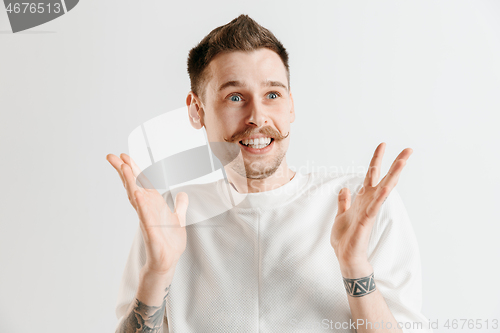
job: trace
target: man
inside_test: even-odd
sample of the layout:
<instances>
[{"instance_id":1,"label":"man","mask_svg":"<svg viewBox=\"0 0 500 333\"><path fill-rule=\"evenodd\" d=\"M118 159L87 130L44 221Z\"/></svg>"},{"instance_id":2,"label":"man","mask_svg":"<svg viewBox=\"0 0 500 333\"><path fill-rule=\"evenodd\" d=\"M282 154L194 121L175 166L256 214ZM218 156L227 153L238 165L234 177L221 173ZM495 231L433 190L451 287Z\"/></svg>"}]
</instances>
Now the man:
<instances>
[{"instance_id":1,"label":"man","mask_svg":"<svg viewBox=\"0 0 500 333\"><path fill-rule=\"evenodd\" d=\"M117 308L118 324L116 332L310 332L330 330L341 332L397 332L430 331L421 310L420 260L417 243L404 207L394 188L412 150L408 148L401 152L384 178L379 182L381 162L385 147L383 142L376 149L365 178L352 174L333 176L295 172L288 168L285 155L290 141L290 128L295 116L290 84L287 51L272 33L244 14L229 23L215 29L190 51L188 61L191 89L186 99L191 125L198 129L204 127L210 142L226 143L238 148L238 157L230 160L224 168L231 187L224 187L222 181L201 186L189 186L176 195L173 212L167 205L168 193L161 195L155 190L137 187L136 180L140 171L128 155L106 157L120 175L131 203L137 211L140 223L122 280ZM188 226L193 204L199 211L225 205L231 198L241 198L235 207L199 223Z\"/></svg>"}]
</instances>

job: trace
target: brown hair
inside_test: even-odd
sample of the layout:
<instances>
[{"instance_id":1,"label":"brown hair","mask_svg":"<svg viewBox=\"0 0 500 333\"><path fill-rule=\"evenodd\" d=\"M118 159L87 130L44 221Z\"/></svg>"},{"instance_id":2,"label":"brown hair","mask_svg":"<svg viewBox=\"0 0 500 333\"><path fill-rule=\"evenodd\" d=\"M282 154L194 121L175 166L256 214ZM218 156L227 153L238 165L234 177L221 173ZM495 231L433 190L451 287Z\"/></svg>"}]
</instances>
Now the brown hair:
<instances>
[{"instance_id":1,"label":"brown hair","mask_svg":"<svg viewBox=\"0 0 500 333\"><path fill-rule=\"evenodd\" d=\"M272 32L260 25L248 16L242 14L225 25L215 28L196 46L190 50L187 63L188 65L188 72L191 83L191 90L202 99L204 98L204 85L209 78L205 70L208 66L211 60L218 54L223 52L238 51L252 51L261 48L266 48L270 49L278 54L283 62L287 72L288 86L290 86L290 78L288 60L288 54L285 48Z\"/></svg>"}]
</instances>

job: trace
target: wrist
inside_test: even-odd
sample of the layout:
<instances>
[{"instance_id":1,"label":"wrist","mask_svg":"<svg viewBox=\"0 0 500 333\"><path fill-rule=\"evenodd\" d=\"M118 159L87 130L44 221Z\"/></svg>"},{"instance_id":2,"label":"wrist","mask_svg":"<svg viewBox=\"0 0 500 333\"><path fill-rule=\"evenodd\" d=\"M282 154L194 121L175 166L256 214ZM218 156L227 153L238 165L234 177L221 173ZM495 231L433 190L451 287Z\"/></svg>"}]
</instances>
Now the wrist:
<instances>
[{"instance_id":1,"label":"wrist","mask_svg":"<svg viewBox=\"0 0 500 333\"><path fill-rule=\"evenodd\" d=\"M142 279L146 279L150 281L160 281L171 280L173 277L175 270L176 265L171 266L167 271L160 271L153 269L152 269L146 265L141 268L140 273L140 278Z\"/></svg>"},{"instance_id":2,"label":"wrist","mask_svg":"<svg viewBox=\"0 0 500 333\"><path fill-rule=\"evenodd\" d=\"M343 278L344 285L346 290L347 294L352 297L362 297L372 293L376 290L376 286L375 281L374 274L373 272L365 277L350 279L352 278Z\"/></svg>"},{"instance_id":3,"label":"wrist","mask_svg":"<svg viewBox=\"0 0 500 333\"><path fill-rule=\"evenodd\" d=\"M359 263L341 264L340 267L341 273L344 278L353 279L365 277L373 273L373 268L369 262L363 262Z\"/></svg>"},{"instance_id":4,"label":"wrist","mask_svg":"<svg viewBox=\"0 0 500 333\"><path fill-rule=\"evenodd\" d=\"M148 262L148 259L145 264L141 269L142 272L146 273L151 276L165 277L166 276L171 275L174 270L175 272L175 268L178 262L178 260L171 262L168 268L162 267L153 263Z\"/></svg>"},{"instance_id":5,"label":"wrist","mask_svg":"<svg viewBox=\"0 0 500 333\"><path fill-rule=\"evenodd\" d=\"M136 295L137 300L141 302L150 306L160 306L163 302L165 298L168 293L173 279L174 271L173 269L166 274L159 274L156 272L147 270L143 267L140 272L138 289Z\"/></svg>"}]
</instances>

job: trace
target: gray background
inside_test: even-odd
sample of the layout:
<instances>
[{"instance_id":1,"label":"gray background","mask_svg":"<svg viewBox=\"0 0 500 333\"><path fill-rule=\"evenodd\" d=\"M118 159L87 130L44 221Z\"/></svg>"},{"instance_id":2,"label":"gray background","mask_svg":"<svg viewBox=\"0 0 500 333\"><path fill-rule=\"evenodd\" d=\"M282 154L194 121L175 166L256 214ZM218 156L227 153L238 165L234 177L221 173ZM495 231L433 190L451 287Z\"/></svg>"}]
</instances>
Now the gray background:
<instances>
[{"instance_id":1,"label":"gray background","mask_svg":"<svg viewBox=\"0 0 500 333\"><path fill-rule=\"evenodd\" d=\"M312 170L322 166L352 172L366 167L378 142L387 141L383 175L402 148L410 147L414 150L397 187L406 206L419 242L423 266L423 312L428 318L439 321L441 333L446 319L500 319L498 208L500 200L498 112L500 108L500 1L251 1L194 1L187 3L158 0L145 2L85 0L64 16L23 33L11 34L5 10L0 8L0 146L1 150L0 233L0 332L112 332L116 324L114 309L118 286L138 220L116 173L105 159L106 154L127 152L127 135L141 123L183 105L189 86L186 70L187 51L212 29L245 12L275 33L291 53L291 82L297 116L292 131L288 162L294 167Z\"/></svg>"}]
</instances>

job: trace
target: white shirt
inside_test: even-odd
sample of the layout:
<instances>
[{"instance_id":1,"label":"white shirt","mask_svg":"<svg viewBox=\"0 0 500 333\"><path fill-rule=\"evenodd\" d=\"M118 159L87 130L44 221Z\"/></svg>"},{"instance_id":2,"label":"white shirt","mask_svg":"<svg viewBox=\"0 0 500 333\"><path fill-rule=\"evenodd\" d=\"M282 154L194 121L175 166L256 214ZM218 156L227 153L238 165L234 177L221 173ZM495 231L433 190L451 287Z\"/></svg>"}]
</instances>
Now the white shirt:
<instances>
[{"instance_id":1,"label":"white shirt","mask_svg":"<svg viewBox=\"0 0 500 333\"><path fill-rule=\"evenodd\" d=\"M338 261L329 240L338 205L338 193L342 187L349 187L353 203L365 176L350 174L333 176L315 173L304 174L297 172L294 178L283 186L271 191L243 194L238 193L223 180L209 184L188 186L182 190L188 193L189 199L187 218L187 246L178 263L167 300L166 314L169 328L164 327L164 332L186 333L191 332L354 332L347 296ZM422 322L422 330L402 328L404 332L433 332L428 328L428 320L421 314L421 265L418 246L409 218L397 192L394 188L377 215L368 245L368 258L373 268L376 285L397 321L418 328L414 322ZM139 280L139 272L146 260L145 246L139 226L121 280L116 311L117 318L122 320L130 303L134 302ZM234 207L226 210L203 221L194 217L199 211L215 211L222 207ZM171 197L166 192L162 195L173 209ZM230 195L240 204L232 206Z\"/></svg>"}]
</instances>

